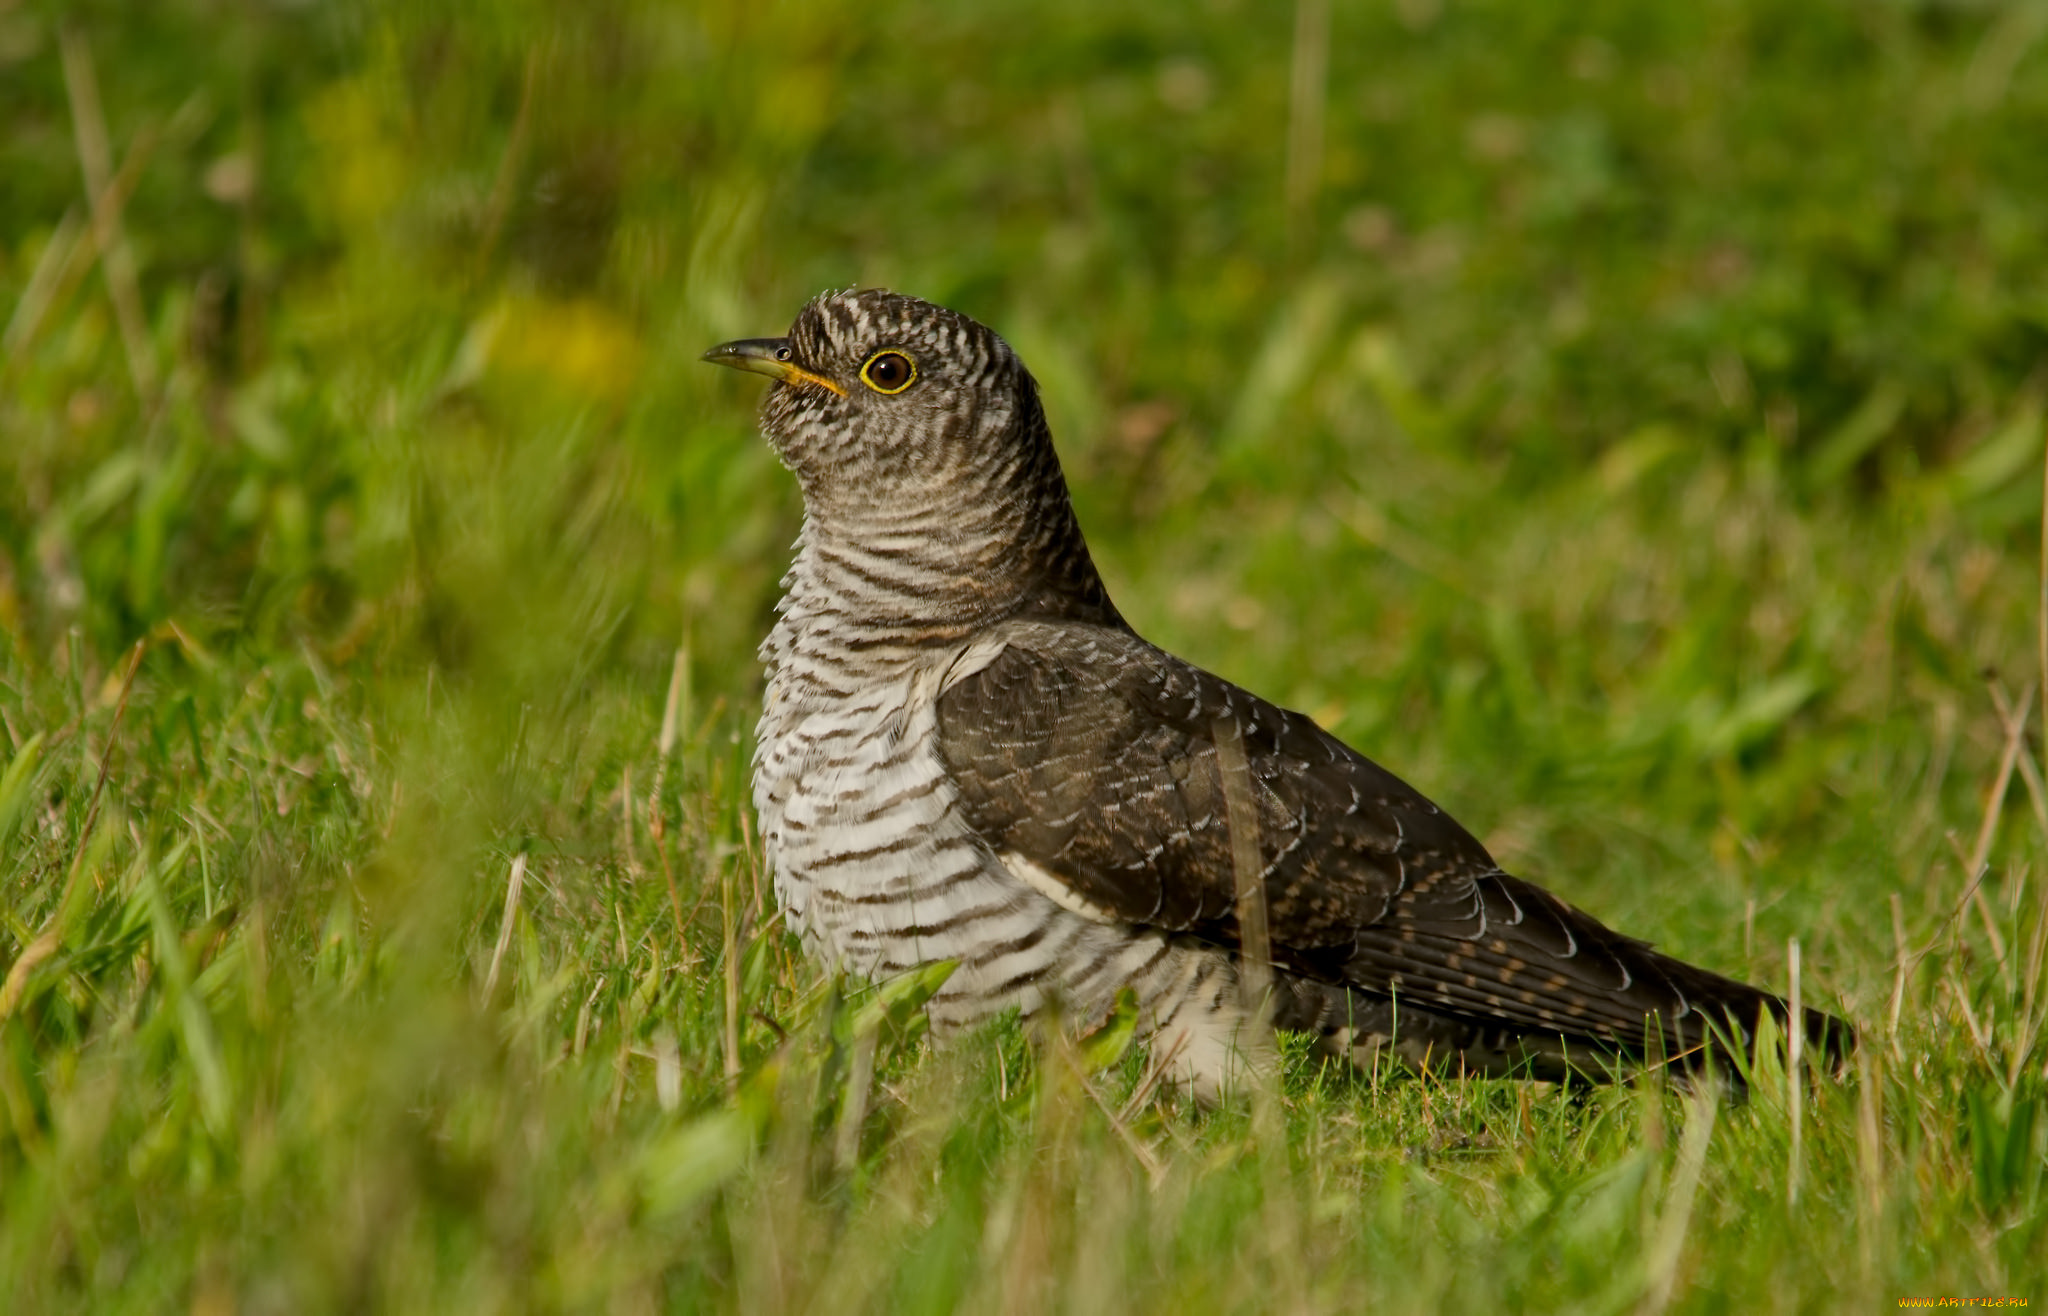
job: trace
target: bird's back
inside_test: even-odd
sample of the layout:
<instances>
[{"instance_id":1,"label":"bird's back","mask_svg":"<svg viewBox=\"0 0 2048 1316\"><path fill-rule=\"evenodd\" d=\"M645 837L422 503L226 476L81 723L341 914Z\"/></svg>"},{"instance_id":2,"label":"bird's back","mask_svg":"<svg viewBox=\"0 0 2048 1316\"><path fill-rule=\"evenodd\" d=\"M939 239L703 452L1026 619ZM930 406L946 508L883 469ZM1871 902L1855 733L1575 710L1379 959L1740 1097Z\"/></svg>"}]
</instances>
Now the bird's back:
<instances>
[{"instance_id":1,"label":"bird's back","mask_svg":"<svg viewBox=\"0 0 2048 1316\"><path fill-rule=\"evenodd\" d=\"M1533 885L1503 872L1477 840L1419 792L1311 722L1149 645L1126 627L1018 620L992 634L1002 652L940 700L940 752L975 831L1060 870L1079 899L1116 916L1215 945L1240 947L1238 891L1217 735L1224 726L1242 745L1258 834L1255 841L1271 959L1283 978L1280 1021L1358 1029L1360 1016L1397 1002L1428 1014L1439 1057L1494 1071L1523 1061L1547 1072L1566 1058L1699 1057L1712 1048L1747 1047L1763 1012L1787 1017L1777 997L1662 954ZM1805 1025L1816 1046L1836 1051L1848 1041L1844 1026L1810 1010ZM1476 1030L1458 1046L1441 1022ZM1520 1034L1528 1045L1500 1047L1503 1034Z\"/></svg>"}]
</instances>

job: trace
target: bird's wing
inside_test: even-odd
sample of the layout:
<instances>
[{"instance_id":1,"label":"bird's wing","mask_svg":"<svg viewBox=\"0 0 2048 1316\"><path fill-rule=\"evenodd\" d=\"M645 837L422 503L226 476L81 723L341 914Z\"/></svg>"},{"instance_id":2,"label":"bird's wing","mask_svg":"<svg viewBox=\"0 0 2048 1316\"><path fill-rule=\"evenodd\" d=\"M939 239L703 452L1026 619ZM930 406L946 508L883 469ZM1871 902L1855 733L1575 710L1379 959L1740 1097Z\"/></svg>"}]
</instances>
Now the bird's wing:
<instances>
[{"instance_id":1,"label":"bird's wing","mask_svg":"<svg viewBox=\"0 0 2048 1316\"><path fill-rule=\"evenodd\" d=\"M939 698L939 748L966 817L993 850L1029 866L1072 907L1236 949L1239 945L1232 849L1216 745L1218 721L1233 722L1242 738L1256 807L1272 959L1283 970L1463 1017L1640 1050L1655 1016L1666 1045L1695 1046L1732 1010L1743 1033L1773 997L1655 953L1532 884L1504 875L1475 837L1415 790L1311 722L1173 657L1119 628L1021 620L1004 626L995 658L955 679Z\"/></svg>"}]
</instances>

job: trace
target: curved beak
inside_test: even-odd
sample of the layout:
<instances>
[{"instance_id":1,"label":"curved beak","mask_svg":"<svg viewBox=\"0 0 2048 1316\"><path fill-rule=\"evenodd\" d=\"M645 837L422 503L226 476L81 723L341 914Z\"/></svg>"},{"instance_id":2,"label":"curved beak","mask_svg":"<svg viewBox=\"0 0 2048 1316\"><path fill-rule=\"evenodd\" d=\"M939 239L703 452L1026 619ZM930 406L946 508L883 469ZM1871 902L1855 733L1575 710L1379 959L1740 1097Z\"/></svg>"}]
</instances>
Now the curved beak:
<instances>
[{"instance_id":1,"label":"curved beak","mask_svg":"<svg viewBox=\"0 0 2048 1316\"><path fill-rule=\"evenodd\" d=\"M796 365L788 339L750 339L728 342L712 348L700 357L703 361L766 376L791 385L816 385L844 398L846 390L832 381Z\"/></svg>"}]
</instances>

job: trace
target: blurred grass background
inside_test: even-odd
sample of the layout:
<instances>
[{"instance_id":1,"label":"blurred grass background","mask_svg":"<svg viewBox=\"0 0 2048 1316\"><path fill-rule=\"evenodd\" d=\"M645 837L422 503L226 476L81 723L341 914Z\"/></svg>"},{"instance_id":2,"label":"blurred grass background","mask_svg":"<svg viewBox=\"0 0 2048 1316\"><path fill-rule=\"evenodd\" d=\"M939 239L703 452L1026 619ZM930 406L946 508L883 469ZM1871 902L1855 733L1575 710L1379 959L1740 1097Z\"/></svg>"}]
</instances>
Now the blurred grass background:
<instances>
[{"instance_id":1,"label":"blurred grass background","mask_svg":"<svg viewBox=\"0 0 2048 1316\"><path fill-rule=\"evenodd\" d=\"M2048 1296L2047 806L2037 764L2044 397L2048 382L2048 5L2016 3L1208 3L1154 11L1045 0L984 4L0 3L0 1284L17 1310L1437 1310L1865 1310L1910 1296ZM1785 989L1796 937L1805 994L1853 1016L1867 1044L1843 1082L1765 1068L1747 1105L1719 1110L1655 1087L1593 1094L1334 1074L1295 1054L1277 1103L1207 1116L1150 1099L1142 1057L1035 1038L1013 1025L938 1054L918 1038L915 981L878 996L825 989L775 925L744 802L756 667L799 501L751 428L756 385L694 364L713 341L778 332L809 294L880 283L958 307L1005 332L1039 376L1089 533L1122 608L1149 637L1322 720L1451 807L1514 869L1687 957Z\"/></svg>"}]
</instances>

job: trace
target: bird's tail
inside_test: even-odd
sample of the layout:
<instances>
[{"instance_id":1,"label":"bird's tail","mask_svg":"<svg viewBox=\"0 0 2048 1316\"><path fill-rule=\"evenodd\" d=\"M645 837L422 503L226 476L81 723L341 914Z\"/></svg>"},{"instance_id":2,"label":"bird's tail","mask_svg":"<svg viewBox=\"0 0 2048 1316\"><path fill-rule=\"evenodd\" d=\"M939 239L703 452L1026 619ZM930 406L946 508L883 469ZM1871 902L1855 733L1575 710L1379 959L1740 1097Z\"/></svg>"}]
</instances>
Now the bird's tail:
<instances>
[{"instance_id":1,"label":"bird's tail","mask_svg":"<svg viewBox=\"0 0 2048 1316\"><path fill-rule=\"evenodd\" d=\"M1645 1052L1661 1046L1671 1065L1692 1071L1711 1061L1719 1067L1745 1073L1756 1063L1759 1040L1772 1036L1787 1040L1793 1027L1790 1003L1773 993L1645 949L1645 958L1655 961L1656 976L1668 984L1678 1003L1646 1017ZM1855 1030L1845 1021L1821 1010L1801 1005L1799 1023L1801 1050L1814 1064L1839 1073L1857 1042ZM1764 1027L1766 1017L1773 1022L1769 1030Z\"/></svg>"},{"instance_id":2,"label":"bird's tail","mask_svg":"<svg viewBox=\"0 0 2048 1316\"><path fill-rule=\"evenodd\" d=\"M1632 1037L1618 1030L1584 1033L1545 1030L1476 1016L1415 1000L1391 998L1281 972L1272 1020L1279 1028L1317 1033L1321 1047L1370 1070L1381 1053L1390 1053L1421 1069L1556 1081L1604 1080L1649 1068L1691 1077L1712 1069L1739 1088L1756 1069L1760 1042L1773 1049L1784 1046L1791 1008L1775 994L1659 954L1640 942L1626 946L1641 1029ZM1839 1073L1857 1042L1853 1027L1820 1009L1802 1008L1802 1050L1813 1064Z\"/></svg>"}]
</instances>

